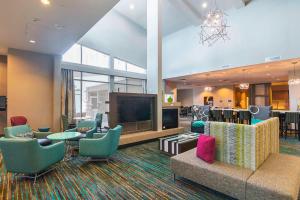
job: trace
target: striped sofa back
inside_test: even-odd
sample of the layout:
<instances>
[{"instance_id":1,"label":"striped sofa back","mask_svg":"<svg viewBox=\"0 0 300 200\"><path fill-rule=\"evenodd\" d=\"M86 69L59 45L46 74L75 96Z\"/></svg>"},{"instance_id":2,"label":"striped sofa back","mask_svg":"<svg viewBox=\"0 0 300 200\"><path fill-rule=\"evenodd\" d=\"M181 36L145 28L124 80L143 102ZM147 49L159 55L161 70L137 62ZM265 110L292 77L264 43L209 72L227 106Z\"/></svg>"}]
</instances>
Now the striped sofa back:
<instances>
[{"instance_id":1,"label":"striped sofa back","mask_svg":"<svg viewBox=\"0 0 300 200\"><path fill-rule=\"evenodd\" d=\"M271 118L262 122L252 125L237 124L224 122L206 122L205 127L205 134L210 135L216 138L216 160L250 169L255 171L268 157L272 153L279 153L279 118Z\"/></svg>"}]
</instances>

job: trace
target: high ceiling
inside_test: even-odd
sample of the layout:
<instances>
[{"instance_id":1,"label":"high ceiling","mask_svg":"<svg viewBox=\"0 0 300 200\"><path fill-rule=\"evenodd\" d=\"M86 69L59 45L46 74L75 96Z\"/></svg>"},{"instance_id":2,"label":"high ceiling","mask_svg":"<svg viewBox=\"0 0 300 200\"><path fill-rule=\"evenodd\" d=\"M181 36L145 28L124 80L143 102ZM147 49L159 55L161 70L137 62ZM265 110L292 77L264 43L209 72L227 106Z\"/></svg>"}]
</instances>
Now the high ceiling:
<instances>
[{"instance_id":1,"label":"high ceiling","mask_svg":"<svg viewBox=\"0 0 300 200\"><path fill-rule=\"evenodd\" d=\"M164 35L168 35L181 29L191 25L200 25L210 8L215 6L214 4L214 0L163 0L163 17L163 31ZM147 28L147 0L121 0L114 9L132 21L145 29ZM244 6L245 4L244 0L216 0L217 5L220 9L227 10L234 8L239 8ZM202 8L203 1L208 3L208 8ZM134 5L135 8L131 10L129 5Z\"/></svg>"},{"instance_id":2,"label":"high ceiling","mask_svg":"<svg viewBox=\"0 0 300 200\"><path fill-rule=\"evenodd\" d=\"M288 81L289 74L294 71L294 65L291 63L297 61L296 68L298 74L300 70L300 58L288 60L269 63L265 63L261 64L242 67L225 70L205 73L194 74L186 76L179 77L168 79L167 80L176 82L180 88L189 88L197 86L212 86L233 85L242 83L247 82L251 84L258 83L279 82L283 82Z\"/></svg>"},{"instance_id":3,"label":"high ceiling","mask_svg":"<svg viewBox=\"0 0 300 200\"><path fill-rule=\"evenodd\" d=\"M76 42L98 21L120 0L50 0L50 5L43 5L40 0L7 0L5 1L1 1L0 12L0 53L5 51L6 48L15 48L32 51L51 54L61 54L67 50L72 44ZM35 44L30 43L29 40L34 40Z\"/></svg>"}]
</instances>

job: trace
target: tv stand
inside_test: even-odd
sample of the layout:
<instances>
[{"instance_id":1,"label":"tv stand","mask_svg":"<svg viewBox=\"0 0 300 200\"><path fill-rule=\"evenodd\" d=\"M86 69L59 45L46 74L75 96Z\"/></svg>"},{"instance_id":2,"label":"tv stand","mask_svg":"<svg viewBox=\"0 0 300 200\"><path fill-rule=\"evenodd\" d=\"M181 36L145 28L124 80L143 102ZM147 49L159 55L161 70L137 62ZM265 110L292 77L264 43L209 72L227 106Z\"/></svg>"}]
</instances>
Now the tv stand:
<instances>
[{"instance_id":1,"label":"tv stand","mask_svg":"<svg viewBox=\"0 0 300 200\"><path fill-rule=\"evenodd\" d=\"M109 94L109 126L114 127L117 125L122 125L123 127L122 135L148 131L157 131L157 113L156 109L157 107L156 103L157 97L155 94L148 94L126 93L119 93L113 92ZM145 103L146 102L149 109L146 110L150 112L150 117L145 120L138 121L134 118L135 114L131 114L130 110L128 110L124 113L129 113L128 115L124 115L122 111L122 106L129 109L134 107L134 102L141 102ZM136 114L144 112L139 110L138 110Z\"/></svg>"}]
</instances>

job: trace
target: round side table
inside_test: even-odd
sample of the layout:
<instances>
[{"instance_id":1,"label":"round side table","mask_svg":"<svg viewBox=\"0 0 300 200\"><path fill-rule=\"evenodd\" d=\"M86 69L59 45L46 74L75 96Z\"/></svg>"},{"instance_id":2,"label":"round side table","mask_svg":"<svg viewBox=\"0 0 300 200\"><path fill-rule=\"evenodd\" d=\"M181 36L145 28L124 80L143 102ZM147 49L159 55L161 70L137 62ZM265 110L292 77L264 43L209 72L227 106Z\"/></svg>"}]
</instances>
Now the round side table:
<instances>
[{"instance_id":1,"label":"round side table","mask_svg":"<svg viewBox=\"0 0 300 200\"><path fill-rule=\"evenodd\" d=\"M58 133L51 134L47 136L48 139L54 141L65 141L65 156L64 161L67 161L71 159L72 155L70 149L71 151L71 146L68 140L77 138L78 137L82 134L78 132L60 132Z\"/></svg>"}]
</instances>

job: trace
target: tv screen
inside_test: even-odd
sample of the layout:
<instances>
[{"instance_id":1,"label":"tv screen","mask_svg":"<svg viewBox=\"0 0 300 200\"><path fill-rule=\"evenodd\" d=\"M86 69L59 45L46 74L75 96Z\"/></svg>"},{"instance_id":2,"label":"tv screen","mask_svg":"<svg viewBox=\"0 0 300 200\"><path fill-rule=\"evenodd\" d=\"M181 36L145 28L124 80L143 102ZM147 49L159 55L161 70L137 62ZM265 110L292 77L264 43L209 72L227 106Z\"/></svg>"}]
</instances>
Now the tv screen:
<instances>
[{"instance_id":1,"label":"tv screen","mask_svg":"<svg viewBox=\"0 0 300 200\"><path fill-rule=\"evenodd\" d=\"M6 110L6 104L7 106L6 101L6 96L0 96L0 110Z\"/></svg>"},{"instance_id":2,"label":"tv screen","mask_svg":"<svg viewBox=\"0 0 300 200\"><path fill-rule=\"evenodd\" d=\"M149 98L137 97L118 97L117 103L118 107L118 119L119 123L133 122L150 120L151 118L151 101Z\"/></svg>"}]
</instances>

